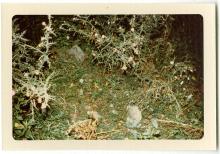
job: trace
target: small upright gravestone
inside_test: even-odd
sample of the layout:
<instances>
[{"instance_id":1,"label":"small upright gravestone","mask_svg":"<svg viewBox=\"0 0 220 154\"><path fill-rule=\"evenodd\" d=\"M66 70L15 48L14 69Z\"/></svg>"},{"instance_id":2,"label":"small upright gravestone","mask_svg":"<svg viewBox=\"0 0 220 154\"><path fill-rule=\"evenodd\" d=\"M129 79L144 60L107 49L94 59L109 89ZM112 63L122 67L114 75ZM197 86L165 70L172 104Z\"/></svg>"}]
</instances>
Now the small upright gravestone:
<instances>
[{"instance_id":1,"label":"small upright gravestone","mask_svg":"<svg viewBox=\"0 0 220 154\"><path fill-rule=\"evenodd\" d=\"M75 45L70 49L68 50L68 54L75 57L76 60L81 63L85 60L85 54L81 48L77 45Z\"/></svg>"}]
</instances>

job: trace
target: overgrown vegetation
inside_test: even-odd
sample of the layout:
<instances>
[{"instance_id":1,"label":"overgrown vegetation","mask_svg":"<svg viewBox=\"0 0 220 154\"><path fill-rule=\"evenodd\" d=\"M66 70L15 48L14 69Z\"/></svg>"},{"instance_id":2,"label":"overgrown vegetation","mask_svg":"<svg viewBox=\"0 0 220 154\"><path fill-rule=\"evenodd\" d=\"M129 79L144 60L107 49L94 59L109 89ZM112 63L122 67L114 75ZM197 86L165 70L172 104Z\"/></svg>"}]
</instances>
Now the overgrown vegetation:
<instances>
[{"instance_id":1,"label":"overgrown vegetation","mask_svg":"<svg viewBox=\"0 0 220 154\"><path fill-rule=\"evenodd\" d=\"M190 27L186 20L194 19L201 28L202 21L201 17L196 15L189 15L184 18L180 16L161 15L69 15L67 16L48 16L47 21L44 16L32 16L23 18L19 16L13 19L13 59L12 63L13 71L13 133L14 139L200 139L203 135L203 88L202 61L201 57L202 49L202 41L198 46L198 40L193 36L192 32L196 34L201 33L200 28ZM132 129L126 127L127 105L136 105L141 109L142 119L139 127ZM28 27L21 24L23 19L39 21L41 26L36 26L36 30L18 29ZM76 57L77 49L84 53L85 57L83 62L78 62ZM39 40L33 39L31 33L37 33L41 36ZM88 115L88 111L100 114L101 120L94 115ZM176 29L177 24L183 31ZM31 36L28 41L25 37Z\"/></svg>"}]
</instances>

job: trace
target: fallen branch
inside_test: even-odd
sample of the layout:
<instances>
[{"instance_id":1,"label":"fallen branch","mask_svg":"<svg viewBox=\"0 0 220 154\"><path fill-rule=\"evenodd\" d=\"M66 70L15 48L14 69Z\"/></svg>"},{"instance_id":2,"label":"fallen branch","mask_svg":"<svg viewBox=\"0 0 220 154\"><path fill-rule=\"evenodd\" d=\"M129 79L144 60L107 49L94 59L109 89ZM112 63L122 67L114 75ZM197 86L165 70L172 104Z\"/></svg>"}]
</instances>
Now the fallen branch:
<instances>
[{"instance_id":1,"label":"fallen branch","mask_svg":"<svg viewBox=\"0 0 220 154\"><path fill-rule=\"evenodd\" d=\"M173 124L180 125L183 127L189 127L203 132L203 129L197 127L191 126L193 125L183 123L170 120L167 120L159 119L156 121L163 123L169 123Z\"/></svg>"}]
</instances>

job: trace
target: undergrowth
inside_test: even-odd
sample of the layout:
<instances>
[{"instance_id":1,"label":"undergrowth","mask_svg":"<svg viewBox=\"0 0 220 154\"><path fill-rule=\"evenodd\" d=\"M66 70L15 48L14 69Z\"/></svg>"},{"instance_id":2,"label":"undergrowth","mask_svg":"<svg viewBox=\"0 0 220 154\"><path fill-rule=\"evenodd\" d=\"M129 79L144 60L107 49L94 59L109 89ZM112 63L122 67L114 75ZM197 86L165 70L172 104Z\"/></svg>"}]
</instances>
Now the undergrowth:
<instances>
[{"instance_id":1,"label":"undergrowth","mask_svg":"<svg viewBox=\"0 0 220 154\"><path fill-rule=\"evenodd\" d=\"M87 111L92 110L97 111L102 117L102 121L97 125L92 125L98 129L95 131L96 139L200 139L203 135L203 100L202 96L203 90L197 87L202 87L203 83L203 76L199 75L200 67L191 53L195 50L191 44L193 38L187 37L182 39L175 31L173 24L177 18L170 15L71 15L67 16L49 16L47 21L43 20L40 22L44 29L35 29L44 33L38 43L32 42L24 37L28 31L20 31L17 23L19 19L15 17L13 21L13 57L12 61L13 73L13 83L12 87L13 105L13 135L15 139L76 139L68 135L67 131L70 126L88 118ZM126 128L125 122L127 114L126 107L131 104L136 105L141 109L142 115L141 127L133 130ZM68 50L75 45L79 46L85 53L86 57L84 63L78 63L72 56L68 55ZM179 49L183 51L184 55L178 53ZM39 20L41 16L35 16Z\"/></svg>"}]
</instances>

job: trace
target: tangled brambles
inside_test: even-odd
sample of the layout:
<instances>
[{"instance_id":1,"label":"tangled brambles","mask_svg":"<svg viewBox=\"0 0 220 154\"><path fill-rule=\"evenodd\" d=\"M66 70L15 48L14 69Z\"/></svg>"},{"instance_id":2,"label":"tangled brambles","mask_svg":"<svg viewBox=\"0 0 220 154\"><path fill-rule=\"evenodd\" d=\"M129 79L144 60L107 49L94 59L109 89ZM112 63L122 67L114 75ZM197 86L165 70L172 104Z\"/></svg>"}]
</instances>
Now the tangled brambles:
<instances>
[{"instance_id":1,"label":"tangled brambles","mask_svg":"<svg viewBox=\"0 0 220 154\"><path fill-rule=\"evenodd\" d=\"M61 25L59 30L64 31L69 35L72 33L76 34L89 40L88 44L92 44L92 48L91 53L93 62L99 65L104 65L104 69L107 71L111 71L116 68L120 69L124 73L135 74L139 74L143 71L146 57L148 57L148 59L152 59L161 54L164 56L157 61L163 61L167 60L173 52L172 46L167 41L170 31L170 22L173 18L171 16L161 15L138 15L140 16L132 15L127 16L75 16L69 21L64 21ZM158 39L156 38L161 37Z\"/></svg>"},{"instance_id":2,"label":"tangled brambles","mask_svg":"<svg viewBox=\"0 0 220 154\"><path fill-rule=\"evenodd\" d=\"M50 107L49 104L51 101L55 101L55 97L49 94L49 91L51 87L51 80L55 74L53 71L50 75L46 76L44 71L50 67L50 62L49 58L51 45L55 44L51 41L52 39L52 35L55 35L52 28L51 16L48 16L49 23L47 25L44 21L42 24L44 27L43 31L44 35L41 40L37 47L30 45L28 40L24 38L25 31L19 34L19 27L15 23L16 19L13 20L13 33L12 37L13 45L13 57L12 61L13 75L13 88L17 92L13 96L13 107L18 110L12 114L14 114L14 123L16 123L15 128L16 130L18 125L23 127L23 131L15 131L15 138L19 138L24 136L26 131L27 131L23 125L23 121L26 120L30 122L30 118L31 120L32 126L35 121L35 110L40 111L45 114L47 109ZM27 123L28 130L32 128ZM27 135L27 138L31 137ZM28 117L31 115L31 118Z\"/></svg>"}]
</instances>

